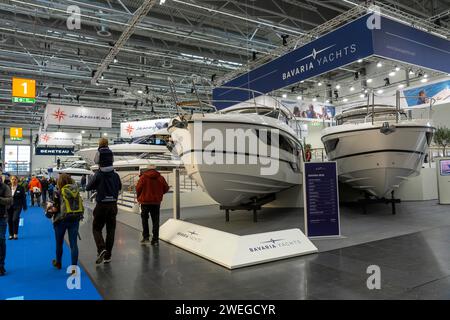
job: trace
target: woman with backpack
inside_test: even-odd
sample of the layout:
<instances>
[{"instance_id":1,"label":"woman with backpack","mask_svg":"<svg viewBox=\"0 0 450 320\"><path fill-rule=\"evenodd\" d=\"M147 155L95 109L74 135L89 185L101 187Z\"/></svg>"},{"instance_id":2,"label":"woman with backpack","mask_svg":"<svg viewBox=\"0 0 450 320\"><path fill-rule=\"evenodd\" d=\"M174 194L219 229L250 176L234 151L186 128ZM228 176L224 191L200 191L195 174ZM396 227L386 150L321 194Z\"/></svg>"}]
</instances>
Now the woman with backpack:
<instances>
[{"instance_id":1,"label":"woman with backpack","mask_svg":"<svg viewBox=\"0 0 450 320\"><path fill-rule=\"evenodd\" d=\"M67 231L71 252L71 265L75 267L78 263L78 250L77 239L80 221L83 217L83 213L84 209L77 184L72 179L69 175L64 173L59 175L57 182L58 190L54 192L54 202L47 210L47 217L52 219L55 232L56 248L56 258L52 262L53 266L58 270L62 268L62 260L64 237Z\"/></svg>"}]
</instances>

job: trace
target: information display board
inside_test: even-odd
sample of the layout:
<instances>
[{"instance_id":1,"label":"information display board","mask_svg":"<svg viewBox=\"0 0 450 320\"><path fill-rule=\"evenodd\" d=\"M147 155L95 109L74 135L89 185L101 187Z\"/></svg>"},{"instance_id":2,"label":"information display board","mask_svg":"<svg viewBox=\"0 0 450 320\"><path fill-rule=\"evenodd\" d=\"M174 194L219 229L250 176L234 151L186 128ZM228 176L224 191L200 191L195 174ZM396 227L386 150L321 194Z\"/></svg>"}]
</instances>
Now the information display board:
<instances>
[{"instance_id":1,"label":"information display board","mask_svg":"<svg viewBox=\"0 0 450 320\"><path fill-rule=\"evenodd\" d=\"M340 236L340 220L339 203L338 186L337 167L336 162L304 162L304 181L303 181L304 195L305 222L306 234L309 237L327 237Z\"/></svg>"}]
</instances>

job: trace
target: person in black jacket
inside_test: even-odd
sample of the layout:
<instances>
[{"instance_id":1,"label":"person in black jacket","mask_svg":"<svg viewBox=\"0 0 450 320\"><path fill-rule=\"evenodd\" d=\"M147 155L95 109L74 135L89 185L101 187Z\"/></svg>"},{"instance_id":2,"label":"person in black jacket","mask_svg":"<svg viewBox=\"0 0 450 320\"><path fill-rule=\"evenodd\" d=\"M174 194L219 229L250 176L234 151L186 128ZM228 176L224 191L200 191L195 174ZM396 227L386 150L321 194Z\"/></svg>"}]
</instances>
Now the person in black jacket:
<instances>
[{"instance_id":1,"label":"person in black jacket","mask_svg":"<svg viewBox=\"0 0 450 320\"><path fill-rule=\"evenodd\" d=\"M45 176L40 179L40 180L42 188L41 191L42 201L42 203L45 207L45 203L47 202L47 197L48 187L49 183L46 177Z\"/></svg>"},{"instance_id":2,"label":"person in black jacket","mask_svg":"<svg viewBox=\"0 0 450 320\"><path fill-rule=\"evenodd\" d=\"M13 204L8 210L8 220L9 240L18 240L18 236L20 217L21 212L27 210L26 192L24 188L18 184L18 180L17 176L12 176L10 180L11 182L11 191L13 199Z\"/></svg>"},{"instance_id":3,"label":"person in black jacket","mask_svg":"<svg viewBox=\"0 0 450 320\"><path fill-rule=\"evenodd\" d=\"M4 267L6 255L6 244L5 240L6 236L7 218L6 219L7 213L7 209L12 203L12 198L11 191L8 185L6 185L0 178L0 276L5 275L6 271Z\"/></svg>"},{"instance_id":4,"label":"person in black jacket","mask_svg":"<svg viewBox=\"0 0 450 320\"><path fill-rule=\"evenodd\" d=\"M92 191L96 190L96 206L93 212L93 235L96 243L98 256L95 264L108 263L111 261L111 255L114 243L115 231L116 227L117 205L118 196L122 186L119 175L115 171L103 172L100 168L89 180L86 191ZM102 232L106 224L106 244Z\"/></svg>"}]
</instances>

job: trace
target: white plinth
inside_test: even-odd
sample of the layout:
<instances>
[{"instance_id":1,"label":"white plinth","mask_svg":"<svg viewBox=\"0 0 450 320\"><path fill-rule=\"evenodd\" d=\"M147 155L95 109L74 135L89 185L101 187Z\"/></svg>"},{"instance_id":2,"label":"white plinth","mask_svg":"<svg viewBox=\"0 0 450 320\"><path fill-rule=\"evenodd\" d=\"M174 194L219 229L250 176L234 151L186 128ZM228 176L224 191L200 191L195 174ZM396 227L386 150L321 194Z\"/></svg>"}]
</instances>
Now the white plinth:
<instances>
[{"instance_id":1,"label":"white plinth","mask_svg":"<svg viewBox=\"0 0 450 320\"><path fill-rule=\"evenodd\" d=\"M241 236L205 227L179 220L170 219L160 227L160 239L230 269L238 268L313 253L318 251L314 244L302 233L300 229L293 229L270 232L251 235Z\"/></svg>"}]
</instances>

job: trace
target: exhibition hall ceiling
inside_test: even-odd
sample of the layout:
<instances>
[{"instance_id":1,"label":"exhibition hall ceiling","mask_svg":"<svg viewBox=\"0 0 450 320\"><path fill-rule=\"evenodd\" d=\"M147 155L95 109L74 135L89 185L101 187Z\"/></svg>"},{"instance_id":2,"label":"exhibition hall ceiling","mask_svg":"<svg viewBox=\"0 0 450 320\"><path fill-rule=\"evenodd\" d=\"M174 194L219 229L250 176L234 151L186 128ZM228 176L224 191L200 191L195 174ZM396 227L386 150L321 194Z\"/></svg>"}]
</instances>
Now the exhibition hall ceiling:
<instances>
[{"instance_id":1,"label":"exhibition hall ceiling","mask_svg":"<svg viewBox=\"0 0 450 320\"><path fill-rule=\"evenodd\" d=\"M120 122L124 120L146 119L169 115L174 110L168 83L168 76L173 80L180 100L195 100L192 90L193 79L199 86L202 99L210 93L209 83L225 76L237 68L241 68L256 58L268 55L288 41L307 32L354 7L360 2L353 0L322 1L318 0L264 0L226 1L158 0L143 20L136 26L131 37L123 46L113 62L96 84L91 81L98 67L119 38L136 10L143 4L143 0L74 1L70 0L0 0L0 126L15 124L37 129L41 123L46 102L113 108L113 127L118 130ZM426 19L443 28L449 28L449 16L450 0L404 0L400 1L381 1L421 19ZM11 102L11 76L35 79L37 83L37 102L32 105L18 105ZM67 23L69 6L77 6L81 11L81 29L69 30ZM355 71L351 67L330 75L338 78Z\"/></svg>"}]
</instances>

